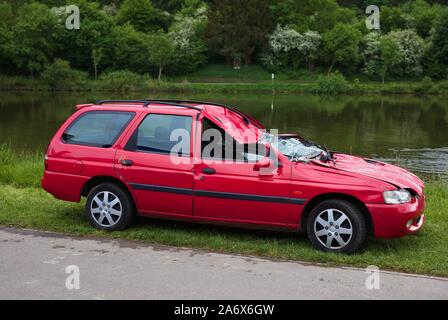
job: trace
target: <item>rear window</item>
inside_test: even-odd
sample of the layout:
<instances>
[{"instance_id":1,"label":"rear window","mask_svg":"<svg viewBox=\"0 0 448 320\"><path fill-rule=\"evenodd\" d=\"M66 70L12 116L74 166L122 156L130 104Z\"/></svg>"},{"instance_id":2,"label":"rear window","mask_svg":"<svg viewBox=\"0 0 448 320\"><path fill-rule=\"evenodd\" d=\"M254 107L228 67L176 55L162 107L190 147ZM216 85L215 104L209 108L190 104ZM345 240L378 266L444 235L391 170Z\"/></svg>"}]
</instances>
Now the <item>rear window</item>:
<instances>
[{"instance_id":1,"label":"rear window","mask_svg":"<svg viewBox=\"0 0 448 320\"><path fill-rule=\"evenodd\" d=\"M135 115L133 112L107 111L90 111L92 112L87 112L78 117L69 127L62 136L62 140L66 143L73 144L107 148L112 146Z\"/></svg>"}]
</instances>

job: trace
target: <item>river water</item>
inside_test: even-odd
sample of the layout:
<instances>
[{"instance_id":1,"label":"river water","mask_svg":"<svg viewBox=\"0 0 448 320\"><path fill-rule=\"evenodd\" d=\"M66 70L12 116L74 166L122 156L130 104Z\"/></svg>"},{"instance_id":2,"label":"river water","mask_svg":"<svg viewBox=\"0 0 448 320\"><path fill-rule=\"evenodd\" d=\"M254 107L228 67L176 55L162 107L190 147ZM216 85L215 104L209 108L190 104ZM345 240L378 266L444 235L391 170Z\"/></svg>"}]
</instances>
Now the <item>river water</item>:
<instances>
[{"instance_id":1,"label":"river water","mask_svg":"<svg viewBox=\"0 0 448 320\"><path fill-rule=\"evenodd\" d=\"M325 145L331 150L361 155L401 165L419 173L430 173L448 177L448 99L444 97L392 96L355 96L325 97L310 95L271 95L212 94L190 95L168 94L160 94L149 97L137 94L80 93L74 94L58 93L0 92L0 143L7 143L17 150L25 149L43 151L56 130L69 115L74 112L74 104L93 102L100 99L177 98L212 101L228 104L239 108L259 120L269 129L274 128L283 133L297 133L310 140Z\"/></svg>"}]
</instances>

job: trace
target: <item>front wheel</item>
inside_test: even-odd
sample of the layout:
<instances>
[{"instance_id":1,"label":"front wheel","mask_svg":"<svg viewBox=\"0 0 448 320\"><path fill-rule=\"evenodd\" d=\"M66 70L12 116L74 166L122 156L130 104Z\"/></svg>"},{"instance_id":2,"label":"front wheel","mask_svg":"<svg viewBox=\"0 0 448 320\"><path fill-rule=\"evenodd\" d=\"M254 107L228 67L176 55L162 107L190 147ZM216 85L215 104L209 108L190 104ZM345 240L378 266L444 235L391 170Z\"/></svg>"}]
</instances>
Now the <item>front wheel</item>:
<instances>
[{"instance_id":1,"label":"front wheel","mask_svg":"<svg viewBox=\"0 0 448 320\"><path fill-rule=\"evenodd\" d=\"M127 193L115 184L105 183L97 186L91 190L87 198L85 209L88 219L95 228L107 231L123 230L130 226L133 221L135 214L135 210L132 202Z\"/></svg>"},{"instance_id":2,"label":"front wheel","mask_svg":"<svg viewBox=\"0 0 448 320\"><path fill-rule=\"evenodd\" d=\"M360 249L364 243L367 235L367 229L366 222L361 212L356 206L349 202L344 200L335 199L333 200L327 200L315 206L312 210L308 219L307 228L308 236L313 246L323 251L331 252L352 253Z\"/></svg>"}]
</instances>

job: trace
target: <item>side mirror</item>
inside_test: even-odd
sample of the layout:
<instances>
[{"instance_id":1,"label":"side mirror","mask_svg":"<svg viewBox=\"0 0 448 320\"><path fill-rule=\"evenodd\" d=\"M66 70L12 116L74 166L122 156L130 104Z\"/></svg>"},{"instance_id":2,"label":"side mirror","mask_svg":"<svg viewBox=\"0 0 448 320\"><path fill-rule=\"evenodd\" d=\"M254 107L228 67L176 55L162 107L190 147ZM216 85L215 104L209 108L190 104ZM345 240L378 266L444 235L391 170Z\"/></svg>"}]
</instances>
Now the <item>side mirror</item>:
<instances>
[{"instance_id":1,"label":"side mirror","mask_svg":"<svg viewBox=\"0 0 448 320\"><path fill-rule=\"evenodd\" d=\"M262 159L254 164L254 166L253 170L255 171L259 171L263 168L268 168L272 166L273 164L273 160L267 157L263 157Z\"/></svg>"}]
</instances>

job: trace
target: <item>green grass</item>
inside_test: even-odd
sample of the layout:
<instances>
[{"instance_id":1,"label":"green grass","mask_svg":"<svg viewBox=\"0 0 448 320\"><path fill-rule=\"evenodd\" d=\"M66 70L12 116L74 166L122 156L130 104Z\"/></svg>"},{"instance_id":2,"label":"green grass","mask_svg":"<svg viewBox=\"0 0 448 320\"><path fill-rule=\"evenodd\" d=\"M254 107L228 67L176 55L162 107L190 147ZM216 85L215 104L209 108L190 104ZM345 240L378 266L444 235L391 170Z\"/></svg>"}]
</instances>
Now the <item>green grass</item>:
<instances>
[{"instance_id":1,"label":"green grass","mask_svg":"<svg viewBox=\"0 0 448 320\"><path fill-rule=\"evenodd\" d=\"M142 76L128 72L115 72L109 75L105 74L98 80L87 80L77 84L71 84L64 86L64 91L129 92L137 92L150 94L163 92L184 93L221 93L282 94L322 93L333 94L339 93L344 94L403 94L448 95L448 81L439 81L397 80L387 81L384 85L378 81L371 81L362 76L359 81L355 75L351 75L343 92L328 92L328 86L322 89L321 75L325 75L325 71L319 70L312 72L302 70L283 72L278 72L273 85L271 79L271 73L257 65L244 66L239 71L223 64L210 64L187 76L169 77L165 81L159 82L146 75ZM53 90L41 80L18 76L14 77L0 75L0 91L49 91Z\"/></svg>"},{"instance_id":2,"label":"green grass","mask_svg":"<svg viewBox=\"0 0 448 320\"><path fill-rule=\"evenodd\" d=\"M28 155L23 153L18 157L6 147L0 147L0 225L60 232L73 235L135 240L167 245L187 247L221 252L253 255L271 258L285 259L324 263L328 265L344 265L360 267L376 265L383 269L431 275L448 276L448 235L445 231L448 227L448 186L446 182L433 178L427 183L427 191L428 204L427 209L428 223L418 235L389 240L378 240L370 239L362 251L353 255L331 254L323 253L313 249L305 235L288 233L244 230L230 228L139 218L136 224L126 231L107 233L93 229L85 218L82 204L76 204L59 201L39 188L39 179L42 172L42 162L36 154Z\"/></svg>"},{"instance_id":3,"label":"green grass","mask_svg":"<svg viewBox=\"0 0 448 320\"><path fill-rule=\"evenodd\" d=\"M272 79L272 73L268 71L261 66L252 64L253 65L243 66L237 70L226 64L207 64L196 71L185 76L175 77L169 77L168 80L177 82L187 80L188 82L199 83L236 83L234 82L245 83L258 82L271 83ZM305 82L309 82L317 80L319 74L327 73L321 70L317 70L313 72L303 69L297 70L275 72L275 82L292 82L296 83Z\"/></svg>"},{"instance_id":4,"label":"green grass","mask_svg":"<svg viewBox=\"0 0 448 320\"><path fill-rule=\"evenodd\" d=\"M4 145L0 145L0 183L18 187L33 187L38 188L40 184L40 179L43 172L43 154L36 152L31 153L23 151L21 152L13 152L8 145L2 144Z\"/></svg>"},{"instance_id":5,"label":"green grass","mask_svg":"<svg viewBox=\"0 0 448 320\"><path fill-rule=\"evenodd\" d=\"M238 70L235 70L227 65L223 64L209 64L184 77L176 78L172 79L187 79L192 82L243 82L262 81L271 80L271 74L260 66L256 65L245 66Z\"/></svg>"}]
</instances>

